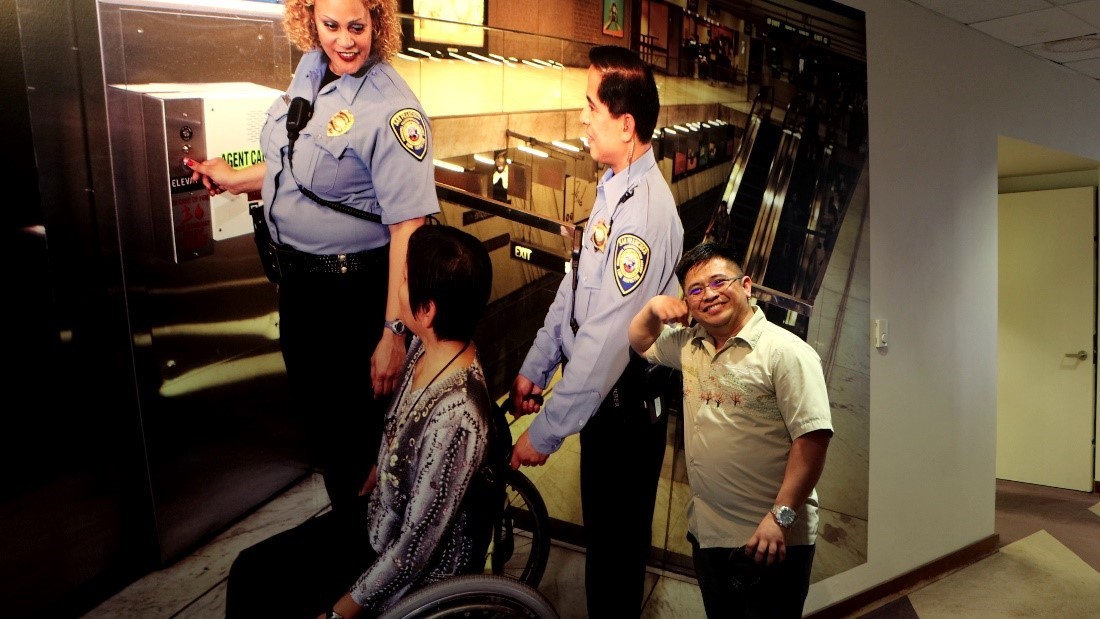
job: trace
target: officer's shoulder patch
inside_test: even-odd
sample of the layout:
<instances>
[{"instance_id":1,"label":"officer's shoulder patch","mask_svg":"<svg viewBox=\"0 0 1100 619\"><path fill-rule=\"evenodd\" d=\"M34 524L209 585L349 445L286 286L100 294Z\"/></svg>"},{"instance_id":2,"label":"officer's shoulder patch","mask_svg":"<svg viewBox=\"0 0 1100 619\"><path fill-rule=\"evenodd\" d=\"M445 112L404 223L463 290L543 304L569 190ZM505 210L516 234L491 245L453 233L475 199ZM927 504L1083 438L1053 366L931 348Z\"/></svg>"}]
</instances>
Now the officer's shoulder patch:
<instances>
[{"instance_id":1,"label":"officer's shoulder patch","mask_svg":"<svg viewBox=\"0 0 1100 619\"><path fill-rule=\"evenodd\" d=\"M394 113L389 120L389 124L394 134L403 148L418 160L423 160L426 155L428 144L425 119L418 110L411 108L404 108Z\"/></svg>"},{"instance_id":2,"label":"officer's shoulder patch","mask_svg":"<svg viewBox=\"0 0 1100 619\"><path fill-rule=\"evenodd\" d=\"M650 248L644 240L633 234L623 234L616 239L614 253L614 267L616 283L622 295L626 296L635 290L644 277L647 269L650 257Z\"/></svg>"}]
</instances>

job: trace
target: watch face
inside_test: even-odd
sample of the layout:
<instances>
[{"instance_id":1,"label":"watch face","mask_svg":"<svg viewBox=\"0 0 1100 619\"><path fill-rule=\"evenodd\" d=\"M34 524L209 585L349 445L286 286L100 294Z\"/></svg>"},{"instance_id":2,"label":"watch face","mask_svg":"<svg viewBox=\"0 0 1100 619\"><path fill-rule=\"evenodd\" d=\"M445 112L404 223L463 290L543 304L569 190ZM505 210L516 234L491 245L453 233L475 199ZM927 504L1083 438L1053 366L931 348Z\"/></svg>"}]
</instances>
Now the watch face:
<instances>
[{"instance_id":1,"label":"watch face","mask_svg":"<svg viewBox=\"0 0 1100 619\"><path fill-rule=\"evenodd\" d=\"M405 333L406 328L403 322L399 319L392 321L386 321L384 325L396 334L400 335Z\"/></svg>"},{"instance_id":2,"label":"watch face","mask_svg":"<svg viewBox=\"0 0 1100 619\"><path fill-rule=\"evenodd\" d=\"M773 509L773 513L779 525L785 528L791 526L794 522L797 516L797 512L790 508L785 506L778 506Z\"/></svg>"}]
</instances>

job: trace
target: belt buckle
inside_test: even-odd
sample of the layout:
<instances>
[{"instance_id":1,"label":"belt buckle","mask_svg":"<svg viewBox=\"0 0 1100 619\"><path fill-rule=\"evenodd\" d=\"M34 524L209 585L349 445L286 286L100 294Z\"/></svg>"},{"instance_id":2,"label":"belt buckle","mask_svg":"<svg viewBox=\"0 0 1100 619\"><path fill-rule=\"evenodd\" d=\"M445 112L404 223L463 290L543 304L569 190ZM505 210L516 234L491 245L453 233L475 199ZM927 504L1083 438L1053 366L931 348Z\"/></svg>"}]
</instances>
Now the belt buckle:
<instances>
[{"instance_id":1,"label":"belt buckle","mask_svg":"<svg viewBox=\"0 0 1100 619\"><path fill-rule=\"evenodd\" d=\"M346 274L349 270L347 259L347 254L342 253L337 255L337 262L340 274Z\"/></svg>"}]
</instances>

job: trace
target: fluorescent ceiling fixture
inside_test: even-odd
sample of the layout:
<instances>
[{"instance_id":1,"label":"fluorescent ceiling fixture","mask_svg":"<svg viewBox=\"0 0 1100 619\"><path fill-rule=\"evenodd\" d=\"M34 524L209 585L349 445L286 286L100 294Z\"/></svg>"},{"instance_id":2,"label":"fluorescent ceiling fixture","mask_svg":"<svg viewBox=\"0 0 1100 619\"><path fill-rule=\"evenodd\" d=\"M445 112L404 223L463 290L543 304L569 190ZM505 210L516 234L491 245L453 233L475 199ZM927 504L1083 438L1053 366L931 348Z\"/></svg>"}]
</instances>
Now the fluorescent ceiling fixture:
<instances>
[{"instance_id":1,"label":"fluorescent ceiling fixture","mask_svg":"<svg viewBox=\"0 0 1100 619\"><path fill-rule=\"evenodd\" d=\"M530 147L526 145L519 145L517 148L522 151L539 157L546 158L549 156L546 152Z\"/></svg>"},{"instance_id":2,"label":"fluorescent ceiling fixture","mask_svg":"<svg viewBox=\"0 0 1100 619\"><path fill-rule=\"evenodd\" d=\"M449 51L448 54L450 57L472 64L477 64L477 61L458 54L454 52Z\"/></svg>"},{"instance_id":3,"label":"fluorescent ceiling fixture","mask_svg":"<svg viewBox=\"0 0 1100 619\"><path fill-rule=\"evenodd\" d=\"M554 67L554 66L552 62L536 58L533 58L532 61L546 67Z\"/></svg>"},{"instance_id":4,"label":"fluorescent ceiling fixture","mask_svg":"<svg viewBox=\"0 0 1100 619\"><path fill-rule=\"evenodd\" d=\"M673 129L668 127L664 127L664 132L671 134L676 134L677 132Z\"/></svg>"},{"instance_id":5,"label":"fluorescent ceiling fixture","mask_svg":"<svg viewBox=\"0 0 1100 619\"><path fill-rule=\"evenodd\" d=\"M464 168L455 164L437 159L432 159L435 166L448 170L461 173L466 171Z\"/></svg>"},{"instance_id":6,"label":"fluorescent ceiling fixture","mask_svg":"<svg viewBox=\"0 0 1100 619\"><path fill-rule=\"evenodd\" d=\"M679 131L684 132L689 132L688 128L681 125L674 125L674 128Z\"/></svg>"},{"instance_id":7,"label":"fluorescent ceiling fixture","mask_svg":"<svg viewBox=\"0 0 1100 619\"><path fill-rule=\"evenodd\" d=\"M660 130L654 130L652 137L654 139L660 138L662 134Z\"/></svg>"},{"instance_id":8,"label":"fluorescent ceiling fixture","mask_svg":"<svg viewBox=\"0 0 1100 619\"><path fill-rule=\"evenodd\" d=\"M559 148L573 152L580 152L581 149L575 146L561 141L555 140L550 143Z\"/></svg>"},{"instance_id":9,"label":"fluorescent ceiling fixture","mask_svg":"<svg viewBox=\"0 0 1100 619\"><path fill-rule=\"evenodd\" d=\"M513 62L519 62L519 60L515 57L508 57L508 61L509 60Z\"/></svg>"},{"instance_id":10,"label":"fluorescent ceiling fixture","mask_svg":"<svg viewBox=\"0 0 1100 619\"><path fill-rule=\"evenodd\" d=\"M542 65L535 62L524 59L522 63L539 69L543 69L547 67Z\"/></svg>"},{"instance_id":11,"label":"fluorescent ceiling fixture","mask_svg":"<svg viewBox=\"0 0 1100 619\"><path fill-rule=\"evenodd\" d=\"M495 165L495 161L481 154L474 154L473 157L475 161L485 164L490 165Z\"/></svg>"},{"instance_id":12,"label":"fluorescent ceiling fixture","mask_svg":"<svg viewBox=\"0 0 1100 619\"><path fill-rule=\"evenodd\" d=\"M490 53L489 56L500 61L505 61L506 59L502 56L498 54L492 53Z\"/></svg>"},{"instance_id":13,"label":"fluorescent ceiling fixture","mask_svg":"<svg viewBox=\"0 0 1100 619\"><path fill-rule=\"evenodd\" d=\"M433 55L428 52L417 48L411 47L407 47L407 51L427 57L431 57Z\"/></svg>"},{"instance_id":14,"label":"fluorescent ceiling fixture","mask_svg":"<svg viewBox=\"0 0 1100 619\"><path fill-rule=\"evenodd\" d=\"M395 54L396 56L397 57L407 61L416 61L419 59L413 58L413 57L403 53L399 52Z\"/></svg>"},{"instance_id":15,"label":"fluorescent ceiling fixture","mask_svg":"<svg viewBox=\"0 0 1100 619\"><path fill-rule=\"evenodd\" d=\"M467 52L468 55L479 60L493 64L498 66L502 64L500 61L490 58L481 55L474 52Z\"/></svg>"},{"instance_id":16,"label":"fluorescent ceiling fixture","mask_svg":"<svg viewBox=\"0 0 1100 619\"><path fill-rule=\"evenodd\" d=\"M584 144L585 148L589 146L589 141L587 137L585 136L580 136L580 141Z\"/></svg>"}]
</instances>

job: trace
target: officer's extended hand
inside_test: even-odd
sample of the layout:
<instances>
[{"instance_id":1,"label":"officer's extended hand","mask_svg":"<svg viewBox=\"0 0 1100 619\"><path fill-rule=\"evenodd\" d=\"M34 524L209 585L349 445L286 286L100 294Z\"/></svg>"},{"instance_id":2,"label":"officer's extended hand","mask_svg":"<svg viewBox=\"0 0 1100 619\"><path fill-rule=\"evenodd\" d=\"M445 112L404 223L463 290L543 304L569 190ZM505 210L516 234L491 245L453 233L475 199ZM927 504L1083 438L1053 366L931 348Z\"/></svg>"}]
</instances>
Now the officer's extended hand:
<instances>
[{"instance_id":1,"label":"officer's extended hand","mask_svg":"<svg viewBox=\"0 0 1100 619\"><path fill-rule=\"evenodd\" d=\"M517 374L511 389L512 411L514 417L518 418L526 414L535 413L540 412L542 399L535 396L541 396L543 389L524 376Z\"/></svg>"},{"instance_id":2,"label":"officer's extended hand","mask_svg":"<svg viewBox=\"0 0 1100 619\"><path fill-rule=\"evenodd\" d=\"M521 465L528 466L541 466L548 460L549 455L540 453L531 446L527 431L525 430L513 445L511 461L511 467L517 470Z\"/></svg>"},{"instance_id":3,"label":"officer's extended hand","mask_svg":"<svg viewBox=\"0 0 1100 619\"><path fill-rule=\"evenodd\" d=\"M375 399L389 395L395 389L406 354L404 337L385 330L371 358L371 379Z\"/></svg>"},{"instance_id":4,"label":"officer's extended hand","mask_svg":"<svg viewBox=\"0 0 1100 619\"><path fill-rule=\"evenodd\" d=\"M200 162L189 158L184 158L182 163L193 171L191 182L201 181L211 197L226 192L235 195L245 193L259 191L262 186L266 166L263 162L242 168L234 168L220 156Z\"/></svg>"}]
</instances>

